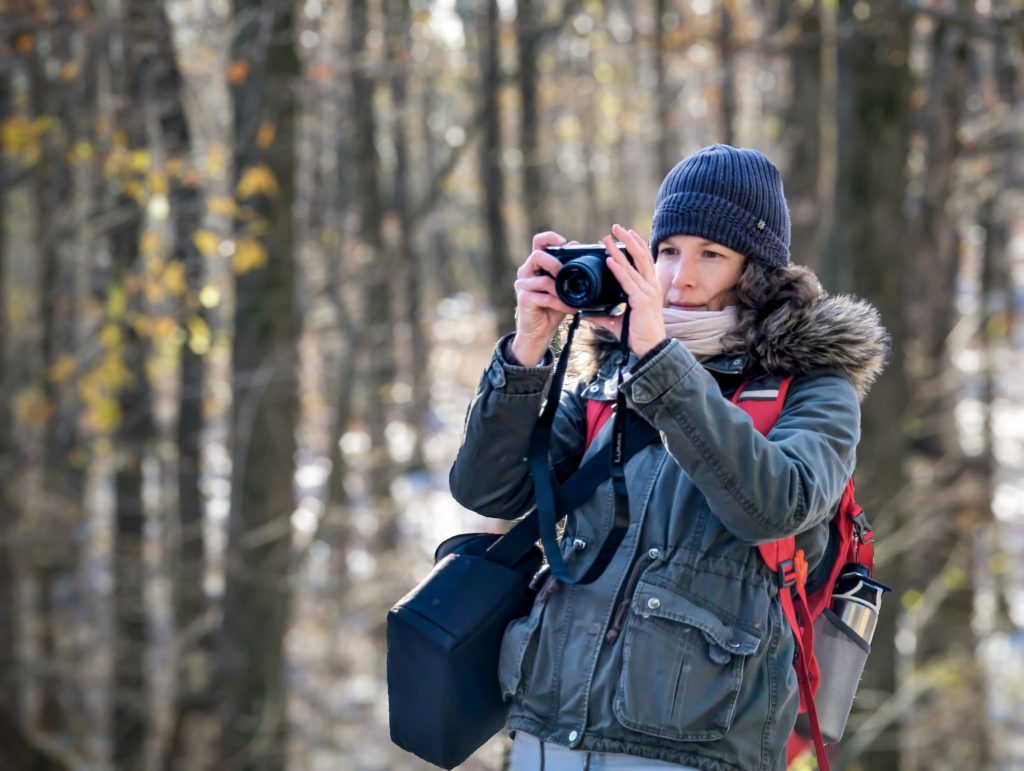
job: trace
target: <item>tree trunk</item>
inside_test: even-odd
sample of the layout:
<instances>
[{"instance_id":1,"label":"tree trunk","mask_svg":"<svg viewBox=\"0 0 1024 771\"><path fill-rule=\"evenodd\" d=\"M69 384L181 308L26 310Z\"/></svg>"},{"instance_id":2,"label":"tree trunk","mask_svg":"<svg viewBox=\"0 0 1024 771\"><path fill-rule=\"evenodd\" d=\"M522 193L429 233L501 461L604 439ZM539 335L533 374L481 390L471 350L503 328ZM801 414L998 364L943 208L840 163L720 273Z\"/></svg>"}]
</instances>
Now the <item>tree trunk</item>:
<instances>
[{"instance_id":1,"label":"tree trunk","mask_svg":"<svg viewBox=\"0 0 1024 771\"><path fill-rule=\"evenodd\" d=\"M109 302L107 307L116 307L120 301L128 313L114 311L111 321L118 325L121 361L131 378L118 390L118 421L114 436L117 458L115 477L114 604L113 758L116 769L135 769L143 765L146 736L146 649L148 642L143 563L144 514L142 494L143 478L142 463L153 435L151 396L145 370L146 344L128 320L132 313L143 311L139 290L131 288L135 281L143 212L137 200L125 189L116 197L116 208L121 214L109 237L114 279L110 295L125 298ZM148 148L144 110L138 108L149 100L148 64L145 51L136 46L139 41L133 38L134 18L137 11L129 2L123 8L124 60L115 63L123 88L119 94L125 108L119 117L126 133L128 152L142 152Z\"/></svg>"},{"instance_id":2,"label":"tree trunk","mask_svg":"<svg viewBox=\"0 0 1024 771\"><path fill-rule=\"evenodd\" d=\"M910 285L917 290L910 298L911 326L915 331L907 360L917 363L910 375L920 384L911 432L915 448L940 468L926 495L928 509L939 512L953 501L951 515L929 523L928 534L918 542L918 553L908 568L914 570L917 586L925 586L938 575L947 577L947 595L941 602L941 616L918 621L915 670L926 671L945 666L960 674L956 681L930 687L909 721L908 749L904 765L908 768L987 768L988 748L985 681L974 652L979 644L972 627L975 571L971 569L975 534L984 526L991 496L993 458L970 459L963 454L953 410L965 387L953 366L949 340L956 319L955 302L961 250L955 214L950 208L960 147L956 136L962 122L967 94L979 87L969 82L969 45L961 27L940 19L933 33L931 77L920 129L927 142L926 159L911 223L915 276ZM964 580L951 582L950 564Z\"/></svg>"},{"instance_id":3,"label":"tree trunk","mask_svg":"<svg viewBox=\"0 0 1024 771\"><path fill-rule=\"evenodd\" d=\"M552 227L545 206L543 163L539 132L540 126L538 91L539 72L537 62L542 40L539 17L539 9L536 0L518 0L516 27L519 50L518 80L519 84L521 118L520 139L523 169L523 196L528 230L531 235L548 230Z\"/></svg>"},{"instance_id":4,"label":"tree trunk","mask_svg":"<svg viewBox=\"0 0 1024 771\"><path fill-rule=\"evenodd\" d=\"M484 192L484 233L488 263L487 278L490 301L495 313L498 334L503 335L515 329L515 308L513 284L515 279L515 270L509 255L507 231L503 209L505 182L502 154L504 149L502 144L500 99L502 88L502 77L499 54L500 44L500 26L497 0L485 0L483 13L479 15L479 50L483 107L483 140L481 146L481 182Z\"/></svg>"},{"instance_id":5,"label":"tree trunk","mask_svg":"<svg viewBox=\"0 0 1024 771\"><path fill-rule=\"evenodd\" d=\"M658 178L666 174L672 167L677 159L672 149L673 143L671 137L671 95L665 70L665 45L663 19L666 9L666 0L655 0L654 15L654 57L653 62L655 78L655 103L657 132L656 155L657 167L655 171Z\"/></svg>"},{"instance_id":6,"label":"tree trunk","mask_svg":"<svg viewBox=\"0 0 1024 771\"><path fill-rule=\"evenodd\" d=\"M735 83L735 58L733 38L733 15L732 0L720 0L720 10L717 40L722 81L721 86L721 141L730 145L735 144L735 122L736 106Z\"/></svg>"},{"instance_id":7,"label":"tree trunk","mask_svg":"<svg viewBox=\"0 0 1024 771\"><path fill-rule=\"evenodd\" d=\"M20 719L20 697L18 685L18 638L17 573L14 566L17 552L14 536L20 517L11 486L16 464L10 397L12 384L7 365L8 358L7 257L5 223L7 193L6 185L0 192L0 513L0 616L0 693L6 694L7 721L15 725ZM9 118L13 112L10 77L6 69L0 72L0 121ZM13 172L0 136L0 178L6 179Z\"/></svg>"},{"instance_id":8,"label":"tree trunk","mask_svg":"<svg viewBox=\"0 0 1024 771\"><path fill-rule=\"evenodd\" d=\"M366 286L366 319L367 383L366 426L370 437L369 486L378 523L374 546L384 552L392 550L397 542L397 526L395 509L391 494L394 466L386 435L386 427L391 418L392 395L395 373L392 300L397 262L384 244L382 229L383 213L379 160L376 148L377 127L373 104L376 81L370 63L367 42L370 29L366 0L353 0L350 6L351 56L354 66L352 81L353 97L357 109L355 117L354 150L357 160L354 188L359 191L359 232L361 244L371 254L369 275Z\"/></svg>"},{"instance_id":9,"label":"tree trunk","mask_svg":"<svg viewBox=\"0 0 1024 771\"><path fill-rule=\"evenodd\" d=\"M819 200L819 172L821 161L819 128L834 112L836 95L834 88L825 93L822 75L824 56L835 55L834 43L822 41L819 4L815 2L808 9L791 4L786 5L790 15L798 14L798 18L786 18L784 24L792 24L798 28L797 39L789 48L789 67L792 84L792 100L786 115L786 139L790 149L790 162L784 182L792 220L791 252L793 261L816 270L820 264L821 255L819 222L826 214L826 205Z\"/></svg>"},{"instance_id":10,"label":"tree trunk","mask_svg":"<svg viewBox=\"0 0 1024 771\"><path fill-rule=\"evenodd\" d=\"M28 56L32 113L37 120L53 120L53 129L41 137L42 153L33 174L36 200L39 286L39 304L42 326L39 380L46 405L51 411L44 430L40 472L41 502L34 514L45 537L38 539L32 552L40 600L39 648L44 667L41 678L38 728L49 735L66 730L69 716L66 707L68 681L60 666L64 649L59 615L68 609L56 606L55 597L71 585L78 554L70 534L81 517L82 479L69 460L76 438L73 422L66 421L69 410L67 390L48 375L54 366L73 346L69 313L72 302L67 286L69 229L63 213L70 207L71 178L66 160L71 132L69 84L48 76L47 57L59 62L69 61L70 29L48 29L40 35L50 53L37 44Z\"/></svg>"},{"instance_id":11,"label":"tree trunk","mask_svg":"<svg viewBox=\"0 0 1024 771\"><path fill-rule=\"evenodd\" d=\"M249 216L238 221L235 256L236 300L233 347L232 456L232 488L225 565L226 578L218 668L221 690L221 747L217 768L247 771L279 771L285 767L287 755L285 640L289 622L292 595L289 570L298 405L296 376L298 322L296 316L293 217L295 158L295 99L292 91L300 68L294 45L294 8L288 0L236 0L232 55L236 192Z\"/></svg>"},{"instance_id":12,"label":"tree trunk","mask_svg":"<svg viewBox=\"0 0 1024 771\"><path fill-rule=\"evenodd\" d=\"M835 254L835 266L825 270L824 284L832 291L851 289L876 304L893 337L896 354L864 405L862 421L864 431L857 457L861 459L857 476L863 504L880 534L880 550L886 549L885 534L897 530L902 513L891 503L904 485L905 444L893 427L901 425L907 393L901 350L906 338L904 319L907 245L899 235L907 232L904 212L905 172L909 133L908 106L911 79L908 61L910 19L898 12L870 25L852 25L852 0L840 3L840 23L847 23L853 31L840 43L837 98L839 142L837 212L830 245ZM878 641L861 688L891 695L896 689L896 663L894 655L894 618L898 603L890 601L884 608L876 635ZM897 734L887 731L863 763L875 771L895 771L899 765ZM893 566L879 577L895 589L894 595L899 598L905 585Z\"/></svg>"},{"instance_id":13,"label":"tree trunk","mask_svg":"<svg viewBox=\"0 0 1024 771\"><path fill-rule=\"evenodd\" d=\"M170 547L172 601L178 638L175 718L163 765L168 769L189 767L189 760L182 756L187 734L190 747L209 743L210 729L189 731L189 718L196 713L211 712L208 692L212 655L209 609L203 587L205 560L202 496L199 489L204 361L191 339L180 347L179 380L180 385L177 441L178 538ZM200 224L202 202L195 175L190 173L192 146L185 108L184 82L178 68L170 23L162 3L134 2L125 5L128 14L126 30L134 49L135 67L145 81L144 110L158 129L168 180L173 239L170 262L181 266L185 276L185 290L178 309L185 332L194 327L194 316L205 322L205 312L198 300L203 281L202 258L192 239ZM208 755L212 748L207 747L196 756Z\"/></svg>"},{"instance_id":14,"label":"tree trunk","mask_svg":"<svg viewBox=\"0 0 1024 771\"><path fill-rule=\"evenodd\" d=\"M409 70L408 52L411 44L411 18L408 0L389 0L390 4L386 18L392 68L391 88L393 115L393 141L396 156L394 174L393 199L399 227L397 250L403 269L397 272L404 278L401 305L409 332L409 356L406 370L411 392L406 413L413 430L413 445L407 465L408 469L425 470L424 446L427 414L429 407L429 339L426 332L422 304L423 289L422 284L423 265L415 247L410 197L411 186L408 137L405 117L408 112L407 85Z\"/></svg>"},{"instance_id":15,"label":"tree trunk","mask_svg":"<svg viewBox=\"0 0 1024 771\"><path fill-rule=\"evenodd\" d=\"M452 256L448 238L446 208L438 207L428 219L426 237L430 246L425 250L426 268L424 275L426 295L442 298L455 294L459 290L458 269ZM423 160L427 179L433 179L439 175L441 168L438 158L439 146L443 146L434 132L425 129ZM436 108L437 102L436 96L437 78L424 86L422 112L425 126Z\"/></svg>"}]
</instances>

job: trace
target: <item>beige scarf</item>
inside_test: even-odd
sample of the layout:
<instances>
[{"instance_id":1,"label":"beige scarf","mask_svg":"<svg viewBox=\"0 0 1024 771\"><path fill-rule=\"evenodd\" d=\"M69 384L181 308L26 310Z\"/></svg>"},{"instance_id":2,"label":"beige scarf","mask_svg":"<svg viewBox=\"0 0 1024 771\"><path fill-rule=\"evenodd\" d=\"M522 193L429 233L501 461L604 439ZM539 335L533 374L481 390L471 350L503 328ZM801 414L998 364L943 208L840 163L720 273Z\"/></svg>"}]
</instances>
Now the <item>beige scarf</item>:
<instances>
[{"instance_id":1,"label":"beige scarf","mask_svg":"<svg viewBox=\"0 0 1024 771\"><path fill-rule=\"evenodd\" d=\"M697 359L707 359L723 352L722 337L738 324L738 307L729 306L720 311L689 311L667 307L663 309L663 313L667 337L678 339Z\"/></svg>"}]
</instances>

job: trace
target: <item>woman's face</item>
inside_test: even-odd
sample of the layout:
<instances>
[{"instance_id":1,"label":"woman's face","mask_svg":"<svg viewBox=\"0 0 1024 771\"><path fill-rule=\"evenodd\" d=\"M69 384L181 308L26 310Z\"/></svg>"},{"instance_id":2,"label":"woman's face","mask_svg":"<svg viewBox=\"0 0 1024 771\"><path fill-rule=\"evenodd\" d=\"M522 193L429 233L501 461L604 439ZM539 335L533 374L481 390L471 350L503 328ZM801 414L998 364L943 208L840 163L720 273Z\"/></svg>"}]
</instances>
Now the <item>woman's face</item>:
<instances>
[{"instance_id":1,"label":"woman's face","mask_svg":"<svg viewBox=\"0 0 1024 771\"><path fill-rule=\"evenodd\" d=\"M663 240L659 245L656 257L656 272L662 289L664 306L690 311L719 311L736 301L734 290L746 262L745 256L733 250L698 236L676 235Z\"/></svg>"}]
</instances>

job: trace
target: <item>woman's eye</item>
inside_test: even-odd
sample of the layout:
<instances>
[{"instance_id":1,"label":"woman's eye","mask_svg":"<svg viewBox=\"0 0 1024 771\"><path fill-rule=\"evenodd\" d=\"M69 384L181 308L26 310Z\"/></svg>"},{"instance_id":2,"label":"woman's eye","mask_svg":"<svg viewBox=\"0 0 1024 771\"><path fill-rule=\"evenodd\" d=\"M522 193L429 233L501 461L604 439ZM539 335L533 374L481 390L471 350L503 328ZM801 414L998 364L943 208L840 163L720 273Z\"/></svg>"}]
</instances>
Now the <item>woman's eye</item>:
<instances>
[{"instance_id":1,"label":"woman's eye","mask_svg":"<svg viewBox=\"0 0 1024 771\"><path fill-rule=\"evenodd\" d=\"M722 254L711 250L704 250L704 256L706 257L715 258L719 258L723 256Z\"/></svg>"}]
</instances>

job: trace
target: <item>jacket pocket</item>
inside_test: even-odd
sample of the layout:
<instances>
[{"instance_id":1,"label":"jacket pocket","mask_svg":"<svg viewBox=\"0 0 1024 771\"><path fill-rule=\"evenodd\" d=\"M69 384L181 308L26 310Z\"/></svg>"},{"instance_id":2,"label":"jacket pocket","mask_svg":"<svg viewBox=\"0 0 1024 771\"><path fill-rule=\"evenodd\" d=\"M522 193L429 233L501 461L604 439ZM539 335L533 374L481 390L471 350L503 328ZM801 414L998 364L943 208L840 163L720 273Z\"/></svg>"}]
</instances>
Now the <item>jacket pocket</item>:
<instances>
[{"instance_id":1,"label":"jacket pocket","mask_svg":"<svg viewBox=\"0 0 1024 771\"><path fill-rule=\"evenodd\" d=\"M616 718L627 728L662 738L680 741L709 741L722 738L732 726L746 659L760 647L761 637L723 622L717 615L669 589L641 582L634 595L623 641L622 665L613 706Z\"/></svg>"},{"instance_id":2,"label":"jacket pocket","mask_svg":"<svg viewBox=\"0 0 1024 771\"><path fill-rule=\"evenodd\" d=\"M536 638L545 605L537 600L528 615L513 621L507 627L502 640L499 657L498 678L503 698L507 701L516 695L525 684L529 676L528 669L536 652L537 643Z\"/></svg>"}]
</instances>

